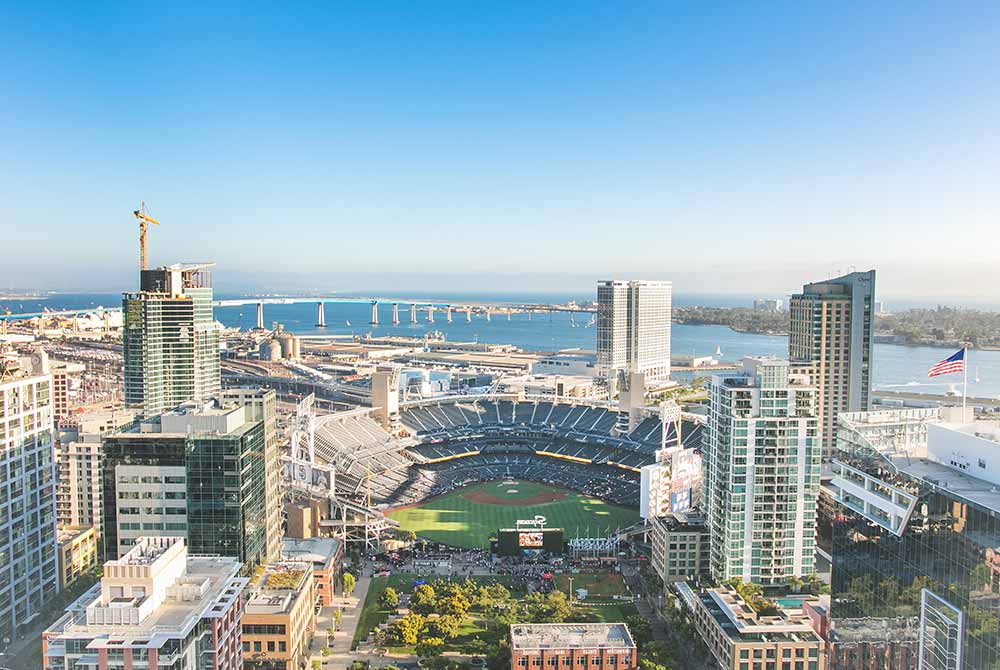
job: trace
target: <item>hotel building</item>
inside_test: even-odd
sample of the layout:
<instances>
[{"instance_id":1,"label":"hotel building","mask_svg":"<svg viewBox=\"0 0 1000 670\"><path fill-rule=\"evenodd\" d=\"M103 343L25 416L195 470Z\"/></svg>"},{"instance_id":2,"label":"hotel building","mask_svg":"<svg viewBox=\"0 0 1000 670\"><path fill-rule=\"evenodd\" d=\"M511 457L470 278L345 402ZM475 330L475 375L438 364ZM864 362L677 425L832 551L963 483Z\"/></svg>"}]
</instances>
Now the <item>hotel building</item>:
<instances>
[{"instance_id":1,"label":"hotel building","mask_svg":"<svg viewBox=\"0 0 1000 670\"><path fill-rule=\"evenodd\" d=\"M607 280L598 282L597 295L597 365L600 374L610 379L616 378L619 372L637 372L643 374L646 382L663 382L669 378L671 361L670 355L671 327L672 283L664 281L634 281Z\"/></svg>"},{"instance_id":2,"label":"hotel building","mask_svg":"<svg viewBox=\"0 0 1000 670\"><path fill-rule=\"evenodd\" d=\"M790 297L789 361L794 365L810 375L818 391L818 407L821 429L821 443L825 459L830 458L834 446L837 416L843 412L867 411L870 405L874 325L872 314L875 290L875 270L864 272L854 272L844 276L805 285L801 293Z\"/></svg>"}]
</instances>

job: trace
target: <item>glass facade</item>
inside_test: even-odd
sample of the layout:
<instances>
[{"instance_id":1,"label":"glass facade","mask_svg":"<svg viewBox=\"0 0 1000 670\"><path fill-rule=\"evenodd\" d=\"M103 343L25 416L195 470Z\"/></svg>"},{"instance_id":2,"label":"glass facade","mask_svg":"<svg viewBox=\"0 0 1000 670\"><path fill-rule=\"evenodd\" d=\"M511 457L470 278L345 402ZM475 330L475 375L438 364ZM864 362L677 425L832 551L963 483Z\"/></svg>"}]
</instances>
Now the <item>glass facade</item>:
<instances>
[{"instance_id":1,"label":"glass facade","mask_svg":"<svg viewBox=\"0 0 1000 670\"><path fill-rule=\"evenodd\" d=\"M172 272L168 269L143 271L143 291L125 294L123 301L124 392L126 405L142 409L148 415L153 415L193 399L203 399L217 395L221 387L221 372L219 354L219 331L214 320L212 304L213 289L197 284L199 274L191 272Z\"/></svg>"},{"instance_id":2,"label":"glass facade","mask_svg":"<svg viewBox=\"0 0 1000 670\"><path fill-rule=\"evenodd\" d=\"M919 627L926 633L927 626L921 619L921 603L927 591L963 613L961 629L958 633L962 667L971 670L1000 670L1000 511L969 500L949 490L947 480L931 481L910 476L891 465L882 455L857 443L837 452L840 461L916 498L911 515L896 530L855 504L834 503L829 521L832 553L832 616L834 631L840 622L867 621L867 630L893 628L903 631Z\"/></svg>"},{"instance_id":3,"label":"glass facade","mask_svg":"<svg viewBox=\"0 0 1000 670\"><path fill-rule=\"evenodd\" d=\"M106 559L119 555L119 508L128 502L119 500L116 468L121 465L130 466L138 465L165 468L184 467L187 530L143 529L143 535L178 535L187 537L190 554L235 556L250 568L262 562L266 556L265 471L265 423L258 421L245 424L242 428L227 435L182 436L134 433L124 433L106 437L104 444L104 547Z\"/></svg>"}]
</instances>

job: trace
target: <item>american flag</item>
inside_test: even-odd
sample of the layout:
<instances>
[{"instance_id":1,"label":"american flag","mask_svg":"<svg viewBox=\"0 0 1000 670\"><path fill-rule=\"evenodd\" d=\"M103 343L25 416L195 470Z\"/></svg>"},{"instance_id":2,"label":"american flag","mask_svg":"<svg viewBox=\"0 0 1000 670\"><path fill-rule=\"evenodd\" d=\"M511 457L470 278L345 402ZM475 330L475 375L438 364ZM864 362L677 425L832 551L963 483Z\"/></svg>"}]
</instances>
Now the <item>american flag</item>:
<instances>
[{"instance_id":1,"label":"american flag","mask_svg":"<svg viewBox=\"0 0 1000 670\"><path fill-rule=\"evenodd\" d=\"M963 372L965 369L965 349L962 349L951 356L939 362L930 368L927 373L928 377L932 377L949 374Z\"/></svg>"}]
</instances>

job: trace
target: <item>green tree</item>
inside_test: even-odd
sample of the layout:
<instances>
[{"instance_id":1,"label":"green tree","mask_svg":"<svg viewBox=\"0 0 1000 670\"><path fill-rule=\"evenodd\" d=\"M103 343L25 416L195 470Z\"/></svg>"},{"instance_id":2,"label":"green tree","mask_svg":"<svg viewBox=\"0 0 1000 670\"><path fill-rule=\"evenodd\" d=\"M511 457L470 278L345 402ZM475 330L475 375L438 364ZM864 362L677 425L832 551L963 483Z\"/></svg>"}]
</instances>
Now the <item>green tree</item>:
<instances>
[{"instance_id":1,"label":"green tree","mask_svg":"<svg viewBox=\"0 0 1000 670\"><path fill-rule=\"evenodd\" d=\"M427 623L427 631L428 635L445 639L451 639L457 636L461 621L458 617L445 615L429 619Z\"/></svg>"},{"instance_id":2,"label":"green tree","mask_svg":"<svg viewBox=\"0 0 1000 670\"><path fill-rule=\"evenodd\" d=\"M562 623L569 616L571 611L566 594L560 591L553 591L544 596L537 592L528 595L525 599L525 609L530 620L534 623Z\"/></svg>"},{"instance_id":3,"label":"green tree","mask_svg":"<svg viewBox=\"0 0 1000 670\"><path fill-rule=\"evenodd\" d=\"M423 584L416 587L413 591L410 603L410 609L417 613L426 614L431 613L435 611L436 595L434 588L427 584Z\"/></svg>"},{"instance_id":4,"label":"green tree","mask_svg":"<svg viewBox=\"0 0 1000 670\"><path fill-rule=\"evenodd\" d=\"M396 539L406 543L411 543L415 541L416 537L414 531L407 529L398 529L395 533Z\"/></svg>"},{"instance_id":5,"label":"green tree","mask_svg":"<svg viewBox=\"0 0 1000 670\"><path fill-rule=\"evenodd\" d=\"M399 619L393 623L389 630L389 638L399 645L415 645L425 627L425 618L419 614L411 613Z\"/></svg>"},{"instance_id":6,"label":"green tree","mask_svg":"<svg viewBox=\"0 0 1000 670\"><path fill-rule=\"evenodd\" d=\"M498 645L495 653L489 656L487 660L487 666L488 670L509 670L511 661L511 650L508 642L502 639Z\"/></svg>"},{"instance_id":7,"label":"green tree","mask_svg":"<svg viewBox=\"0 0 1000 670\"><path fill-rule=\"evenodd\" d=\"M438 656L442 653L442 649L445 641L439 637L425 637L415 644L415 651L417 655L423 658L430 658Z\"/></svg>"},{"instance_id":8,"label":"green tree","mask_svg":"<svg viewBox=\"0 0 1000 670\"><path fill-rule=\"evenodd\" d=\"M383 590L379 597L379 603L382 608L388 610L395 610L399 604L399 597L395 589L391 587L388 587Z\"/></svg>"},{"instance_id":9,"label":"green tree","mask_svg":"<svg viewBox=\"0 0 1000 670\"><path fill-rule=\"evenodd\" d=\"M345 572L342 577L342 591L345 596L353 593L356 583L356 579L354 575L349 572Z\"/></svg>"},{"instance_id":10,"label":"green tree","mask_svg":"<svg viewBox=\"0 0 1000 670\"><path fill-rule=\"evenodd\" d=\"M339 607L333 611L333 618L336 628L340 628L342 621L342 615L343 617L342 611Z\"/></svg>"},{"instance_id":11,"label":"green tree","mask_svg":"<svg viewBox=\"0 0 1000 670\"><path fill-rule=\"evenodd\" d=\"M464 618L471 606L469 600L461 593L457 593L437 598L435 605L435 611L442 616L450 616L460 618Z\"/></svg>"}]
</instances>

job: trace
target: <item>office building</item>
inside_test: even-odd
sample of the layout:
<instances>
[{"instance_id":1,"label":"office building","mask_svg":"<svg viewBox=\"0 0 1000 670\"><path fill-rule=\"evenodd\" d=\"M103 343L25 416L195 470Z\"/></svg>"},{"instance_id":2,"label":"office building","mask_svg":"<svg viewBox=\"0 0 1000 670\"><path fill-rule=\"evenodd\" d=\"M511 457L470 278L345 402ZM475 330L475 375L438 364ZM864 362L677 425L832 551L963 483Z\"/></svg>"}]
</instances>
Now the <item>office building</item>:
<instances>
[{"instance_id":1,"label":"office building","mask_svg":"<svg viewBox=\"0 0 1000 670\"><path fill-rule=\"evenodd\" d=\"M633 281L607 280L598 282L597 295L597 363L600 374L610 379L616 378L619 372L638 372L644 374L646 383L664 382L670 377L670 360L672 284L664 281Z\"/></svg>"},{"instance_id":2,"label":"office building","mask_svg":"<svg viewBox=\"0 0 1000 670\"><path fill-rule=\"evenodd\" d=\"M903 664L914 657L913 640L923 668L993 669L1000 666L1000 429L995 422L950 422L951 409L932 410L898 409L841 415L838 427L837 449L831 463L832 477L823 489L836 502L831 516L832 570L831 640L846 640L867 659L880 648Z\"/></svg>"},{"instance_id":3,"label":"office building","mask_svg":"<svg viewBox=\"0 0 1000 670\"><path fill-rule=\"evenodd\" d=\"M60 591L73 585L80 579L86 577L98 564L97 540L95 530L91 525L83 527L61 527L57 532L57 549Z\"/></svg>"},{"instance_id":4,"label":"office building","mask_svg":"<svg viewBox=\"0 0 1000 670\"><path fill-rule=\"evenodd\" d=\"M806 609L810 604L804 600L798 600L795 607L786 607L774 602L771 610L758 612L731 586L694 591L687 583L678 583L676 587L681 601L692 617L695 628L722 670L826 670L826 642L817 632Z\"/></svg>"},{"instance_id":5,"label":"office building","mask_svg":"<svg viewBox=\"0 0 1000 670\"><path fill-rule=\"evenodd\" d=\"M267 512L272 501L267 498L266 463L266 420L253 420L254 409L248 405L211 400L186 403L174 410L142 421L131 429L105 437L103 447L103 545L106 558L125 554L141 536L184 536L192 553L232 556L245 563L247 570L265 561L267 553Z\"/></svg>"},{"instance_id":6,"label":"office building","mask_svg":"<svg viewBox=\"0 0 1000 670\"><path fill-rule=\"evenodd\" d=\"M43 667L47 670L86 670L211 668L215 670L241 670L241 630L244 605L243 594L248 579L238 577L241 564L235 558L190 556L182 538L173 537L141 538L122 558L104 564L103 579L66 609L66 613L42 634Z\"/></svg>"},{"instance_id":7,"label":"office building","mask_svg":"<svg viewBox=\"0 0 1000 670\"><path fill-rule=\"evenodd\" d=\"M316 594L311 562L282 562L267 566L254 575L249 592L243 620L242 647L244 666L247 670L262 668L269 670L297 670L305 666L310 656L309 649L316 626Z\"/></svg>"},{"instance_id":8,"label":"office building","mask_svg":"<svg viewBox=\"0 0 1000 670\"><path fill-rule=\"evenodd\" d=\"M785 584L789 578L814 572L817 497L819 492L821 457L817 436L816 388L811 385L809 376L790 372L788 361L772 358L745 358L738 374L713 376L709 391L709 417L703 436L702 456L705 470L705 509L711 533L712 575L720 581L736 578L767 586Z\"/></svg>"},{"instance_id":9,"label":"office building","mask_svg":"<svg viewBox=\"0 0 1000 670\"><path fill-rule=\"evenodd\" d=\"M12 353L0 351L0 640L15 640L29 627L58 590L56 543L54 440L52 379L44 356L33 357L32 367L23 366Z\"/></svg>"},{"instance_id":10,"label":"office building","mask_svg":"<svg viewBox=\"0 0 1000 670\"><path fill-rule=\"evenodd\" d=\"M343 543L337 538L314 538L306 539L284 538L282 542L281 559L284 561L311 562L317 602L323 606L329 606L333 604L336 583L340 573L343 559Z\"/></svg>"},{"instance_id":11,"label":"office building","mask_svg":"<svg viewBox=\"0 0 1000 670\"><path fill-rule=\"evenodd\" d=\"M598 670L633 670L638 666L637 648L627 625L623 623L568 623L564 624L515 624L511 626L511 670L530 670L534 668L584 668Z\"/></svg>"},{"instance_id":12,"label":"office building","mask_svg":"<svg viewBox=\"0 0 1000 670\"><path fill-rule=\"evenodd\" d=\"M266 547L265 560L269 562L277 559L280 553L283 534L282 524L282 479L277 421L277 394L273 390L258 388L233 388L222 391L220 395L224 404L242 405L247 410L247 418L252 421L262 422L264 426L265 518Z\"/></svg>"},{"instance_id":13,"label":"office building","mask_svg":"<svg viewBox=\"0 0 1000 670\"><path fill-rule=\"evenodd\" d=\"M136 417L135 411L118 408L84 413L62 423L59 432L60 437L56 453L58 475L56 493L56 518L59 527L93 527L98 541L102 534L102 476L102 440L104 436L132 425Z\"/></svg>"},{"instance_id":14,"label":"office building","mask_svg":"<svg viewBox=\"0 0 1000 670\"><path fill-rule=\"evenodd\" d=\"M704 516L696 512L679 512L650 518L651 566L666 586L680 581L699 580L710 577L710 534Z\"/></svg>"},{"instance_id":15,"label":"office building","mask_svg":"<svg viewBox=\"0 0 1000 670\"><path fill-rule=\"evenodd\" d=\"M124 392L126 405L140 410L148 417L193 400L201 400L219 395L221 384L219 327L214 319L212 304L213 295L207 269L212 264L176 265L141 271L140 291L125 294L123 300L124 323L122 340L124 359Z\"/></svg>"},{"instance_id":16,"label":"office building","mask_svg":"<svg viewBox=\"0 0 1000 670\"><path fill-rule=\"evenodd\" d=\"M834 446L837 416L844 412L867 411L870 406L874 325L872 315L875 291L875 270L856 272L837 278L805 285L801 294L793 295L790 300L789 360L794 365L810 375L818 391L818 405L821 428L821 443L825 458L829 458Z\"/></svg>"}]
</instances>

